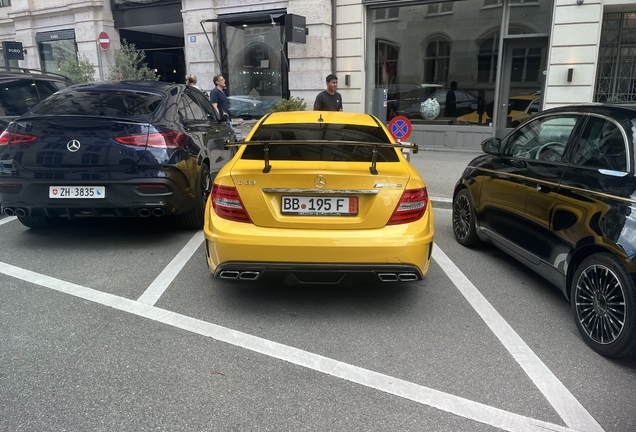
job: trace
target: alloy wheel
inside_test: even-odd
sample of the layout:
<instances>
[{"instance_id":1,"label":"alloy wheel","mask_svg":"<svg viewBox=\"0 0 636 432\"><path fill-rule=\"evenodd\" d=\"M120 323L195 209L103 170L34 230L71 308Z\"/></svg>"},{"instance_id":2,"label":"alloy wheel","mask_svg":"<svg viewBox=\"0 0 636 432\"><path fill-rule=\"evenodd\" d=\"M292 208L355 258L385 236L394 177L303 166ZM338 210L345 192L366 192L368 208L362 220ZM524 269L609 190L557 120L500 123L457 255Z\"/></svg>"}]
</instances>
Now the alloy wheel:
<instances>
[{"instance_id":1,"label":"alloy wheel","mask_svg":"<svg viewBox=\"0 0 636 432\"><path fill-rule=\"evenodd\" d=\"M590 339L599 344L609 344L615 341L621 334L625 326L626 312L626 299L623 285L615 273L604 265L595 264L588 267L582 272L575 287L574 300L576 315L582 329Z\"/></svg>"}]
</instances>

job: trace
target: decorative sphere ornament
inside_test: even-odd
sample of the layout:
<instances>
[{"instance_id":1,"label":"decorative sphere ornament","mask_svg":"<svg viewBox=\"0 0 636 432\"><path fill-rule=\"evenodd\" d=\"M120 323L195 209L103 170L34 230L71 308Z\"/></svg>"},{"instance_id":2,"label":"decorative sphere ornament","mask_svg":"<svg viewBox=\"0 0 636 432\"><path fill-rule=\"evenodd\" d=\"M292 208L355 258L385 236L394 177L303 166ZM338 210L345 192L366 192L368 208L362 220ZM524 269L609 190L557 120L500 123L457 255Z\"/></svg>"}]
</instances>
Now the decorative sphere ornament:
<instances>
[{"instance_id":1,"label":"decorative sphere ornament","mask_svg":"<svg viewBox=\"0 0 636 432\"><path fill-rule=\"evenodd\" d=\"M432 99L430 98L425 101L421 103L420 110L421 113L426 120L433 120L439 116L440 112L440 106L438 101L434 98Z\"/></svg>"}]
</instances>

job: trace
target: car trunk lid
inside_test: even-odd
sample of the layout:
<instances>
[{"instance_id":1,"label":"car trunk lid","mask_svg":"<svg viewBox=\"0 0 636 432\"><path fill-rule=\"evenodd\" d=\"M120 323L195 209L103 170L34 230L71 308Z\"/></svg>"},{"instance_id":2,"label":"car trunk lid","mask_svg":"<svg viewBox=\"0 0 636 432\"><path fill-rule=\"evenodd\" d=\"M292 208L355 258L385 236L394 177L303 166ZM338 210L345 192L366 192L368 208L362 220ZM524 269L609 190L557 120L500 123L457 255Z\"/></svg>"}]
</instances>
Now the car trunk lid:
<instances>
[{"instance_id":1,"label":"car trunk lid","mask_svg":"<svg viewBox=\"0 0 636 432\"><path fill-rule=\"evenodd\" d=\"M125 170L137 163L145 154L151 127L147 122L126 121L116 118L82 117L48 117L28 117L17 121L10 125L8 132L23 135L22 142L9 143L9 151L14 162L29 170L43 171L64 169L71 170Z\"/></svg>"}]
</instances>

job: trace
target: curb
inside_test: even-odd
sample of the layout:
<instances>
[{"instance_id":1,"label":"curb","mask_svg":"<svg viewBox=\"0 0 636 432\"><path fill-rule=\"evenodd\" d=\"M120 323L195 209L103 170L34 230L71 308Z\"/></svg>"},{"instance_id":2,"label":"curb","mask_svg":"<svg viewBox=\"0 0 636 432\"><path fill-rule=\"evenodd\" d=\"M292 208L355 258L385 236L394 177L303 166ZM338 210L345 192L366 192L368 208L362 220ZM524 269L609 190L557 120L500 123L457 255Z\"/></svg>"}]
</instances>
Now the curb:
<instances>
[{"instance_id":1,"label":"curb","mask_svg":"<svg viewBox=\"0 0 636 432\"><path fill-rule=\"evenodd\" d=\"M452 209L452 200L451 198L443 197L437 197L429 196L430 202L434 204L434 208L448 209Z\"/></svg>"}]
</instances>

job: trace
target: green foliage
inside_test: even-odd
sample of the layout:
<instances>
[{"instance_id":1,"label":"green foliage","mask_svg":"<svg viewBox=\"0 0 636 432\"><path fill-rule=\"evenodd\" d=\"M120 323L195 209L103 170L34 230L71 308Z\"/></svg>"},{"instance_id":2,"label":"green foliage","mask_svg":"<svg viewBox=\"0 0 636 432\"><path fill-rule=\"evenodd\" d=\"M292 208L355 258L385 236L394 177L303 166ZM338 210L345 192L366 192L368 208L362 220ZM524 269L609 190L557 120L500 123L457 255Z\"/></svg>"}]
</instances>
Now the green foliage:
<instances>
[{"instance_id":1,"label":"green foliage","mask_svg":"<svg viewBox=\"0 0 636 432\"><path fill-rule=\"evenodd\" d=\"M82 54L77 54L77 55L69 53L60 61L59 68L60 74L61 74L67 77L76 84L91 82L95 81L95 69L86 56Z\"/></svg>"},{"instance_id":2,"label":"green foliage","mask_svg":"<svg viewBox=\"0 0 636 432\"><path fill-rule=\"evenodd\" d=\"M273 104L268 111L270 113L276 112L297 111L305 111L307 107L307 104L304 99L297 97L291 97L288 99L282 99Z\"/></svg>"},{"instance_id":3,"label":"green foliage","mask_svg":"<svg viewBox=\"0 0 636 432\"><path fill-rule=\"evenodd\" d=\"M134 44L128 44L124 38L121 44L121 49L115 50L114 57L114 65L111 69L107 77L108 80L152 80L157 81L159 77L154 70L150 69L145 61L145 54L142 50L138 50Z\"/></svg>"}]
</instances>

